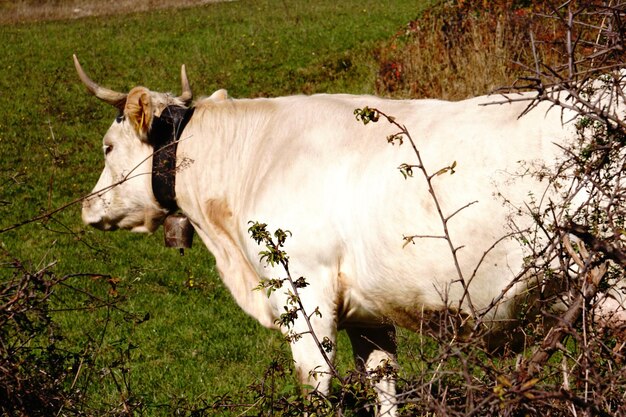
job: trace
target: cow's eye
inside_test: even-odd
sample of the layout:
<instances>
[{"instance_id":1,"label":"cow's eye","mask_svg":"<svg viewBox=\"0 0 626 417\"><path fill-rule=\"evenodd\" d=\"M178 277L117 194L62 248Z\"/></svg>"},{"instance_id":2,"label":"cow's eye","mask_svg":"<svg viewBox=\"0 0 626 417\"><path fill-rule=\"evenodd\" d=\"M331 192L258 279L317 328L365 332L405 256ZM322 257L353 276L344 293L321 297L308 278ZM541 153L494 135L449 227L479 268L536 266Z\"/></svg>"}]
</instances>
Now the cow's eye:
<instances>
[{"instance_id":1,"label":"cow's eye","mask_svg":"<svg viewBox=\"0 0 626 417\"><path fill-rule=\"evenodd\" d=\"M116 118L116 122L118 123L122 123L125 119L125 117L123 113L121 114L119 114Z\"/></svg>"}]
</instances>

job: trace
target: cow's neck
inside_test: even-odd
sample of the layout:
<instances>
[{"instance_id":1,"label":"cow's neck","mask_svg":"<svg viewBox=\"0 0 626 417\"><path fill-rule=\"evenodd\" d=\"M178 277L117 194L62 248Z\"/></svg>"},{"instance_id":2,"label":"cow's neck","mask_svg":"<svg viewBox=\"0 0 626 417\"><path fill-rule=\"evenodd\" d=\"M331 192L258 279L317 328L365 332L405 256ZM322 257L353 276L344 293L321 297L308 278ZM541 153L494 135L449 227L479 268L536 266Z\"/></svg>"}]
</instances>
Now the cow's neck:
<instances>
[{"instance_id":1,"label":"cow's neck","mask_svg":"<svg viewBox=\"0 0 626 417\"><path fill-rule=\"evenodd\" d=\"M247 161L251 161L254 156L249 153L254 151L255 137L263 137L264 127L258 119L267 117L261 112L241 112L236 102L230 102L223 106L215 106L210 102L198 106L193 121L189 124L179 148L179 165L185 160L193 161L177 173L177 201L181 211L190 219L197 234L215 258L217 269L224 283L240 307L266 327L276 327L268 296L262 291L255 291L259 284L259 277L247 257L245 247L247 241L252 247L253 241L247 237L248 217L242 206L255 199L255 195L246 188L259 189L254 185L249 185L247 176L252 172L261 179L264 175L257 170L237 168Z\"/></svg>"},{"instance_id":2,"label":"cow's neck","mask_svg":"<svg viewBox=\"0 0 626 417\"><path fill-rule=\"evenodd\" d=\"M195 108L186 108L181 106L173 105L165 108L160 115L154 119L148 137L149 142L154 148L152 170L152 188L155 198L160 205L169 212L175 212L178 208L176 201L175 185L176 171L176 162L177 146L182 132L192 116Z\"/></svg>"}]
</instances>

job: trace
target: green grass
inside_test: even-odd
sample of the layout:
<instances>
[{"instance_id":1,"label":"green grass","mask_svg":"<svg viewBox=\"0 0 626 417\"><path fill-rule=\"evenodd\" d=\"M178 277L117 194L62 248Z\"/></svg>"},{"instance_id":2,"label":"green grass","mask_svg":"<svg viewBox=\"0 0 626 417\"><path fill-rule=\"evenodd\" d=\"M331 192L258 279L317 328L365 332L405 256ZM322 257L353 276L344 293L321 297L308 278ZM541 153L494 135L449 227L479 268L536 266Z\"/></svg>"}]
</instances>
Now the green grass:
<instances>
[{"instance_id":1,"label":"green grass","mask_svg":"<svg viewBox=\"0 0 626 417\"><path fill-rule=\"evenodd\" d=\"M376 68L372 50L417 15L424 1L318 0L311 2L285 0L223 3L190 9L47 23L0 26L3 52L0 56L0 109L0 229L64 204L90 192L101 170L101 138L113 119L116 111L87 94L78 80L70 57L75 52L94 81L124 92L139 84L158 90L179 92L179 65L185 62L195 95L207 95L222 87L235 97L266 96L322 92L373 93ZM120 357L129 363L128 390L149 405L146 415L170 415L166 410L155 406L182 398L194 404L213 400L217 396L242 390L260 377L274 355L288 352L279 335L265 330L239 310L217 276L211 256L199 242L183 257L163 247L161 234L146 236L122 232L107 234L85 228L80 221L80 207L72 206L46 221L40 221L0 234L0 247L35 270L53 263L56 274L99 273L120 279L114 294L104 279L74 277L67 283L95 294L103 301L116 299L123 311L96 307L97 302L70 291L60 291L54 300L59 309L82 306L82 312L58 312L55 317L67 333L66 345L73 350L97 349L103 377L81 374L77 385L105 403L118 403L120 394L108 372L120 372L112 363ZM340 338L341 366L350 366L348 342ZM8 279L13 271L3 267L0 279ZM140 323L130 318L150 316ZM195 286L186 284L192 276Z\"/></svg>"}]
</instances>

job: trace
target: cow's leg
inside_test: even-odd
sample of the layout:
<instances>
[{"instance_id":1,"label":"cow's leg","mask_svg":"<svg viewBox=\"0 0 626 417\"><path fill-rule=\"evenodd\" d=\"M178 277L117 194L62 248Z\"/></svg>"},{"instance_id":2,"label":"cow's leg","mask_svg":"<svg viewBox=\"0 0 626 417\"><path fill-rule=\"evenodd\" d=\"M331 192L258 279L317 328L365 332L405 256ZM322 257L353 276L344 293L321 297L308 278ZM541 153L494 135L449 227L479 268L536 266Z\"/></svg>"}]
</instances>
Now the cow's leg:
<instances>
[{"instance_id":1,"label":"cow's leg","mask_svg":"<svg viewBox=\"0 0 626 417\"><path fill-rule=\"evenodd\" d=\"M292 352L298 378L303 388L304 393L309 394L313 391L323 395L328 395L332 378L331 369L321 352L317 344L313 342L311 337L307 334L300 340L291 344ZM331 363L334 363L335 355L334 348L331 352L326 352L326 356ZM328 339L334 344L335 340Z\"/></svg>"},{"instance_id":2,"label":"cow's leg","mask_svg":"<svg viewBox=\"0 0 626 417\"><path fill-rule=\"evenodd\" d=\"M368 373L373 381L373 385L378 397L378 416L395 416L397 411L395 384L395 377L388 372L390 366L396 368L395 356L396 352L395 327L391 326L374 328L346 328L352 345L356 365L358 370Z\"/></svg>"},{"instance_id":3,"label":"cow's leg","mask_svg":"<svg viewBox=\"0 0 626 417\"><path fill-rule=\"evenodd\" d=\"M309 393L313 390L323 395L328 395L332 376L331 367L334 363L336 351L335 347L337 334L336 316L332 307L324 305L324 301L320 298L311 297L317 302L310 302L304 301L306 315L309 316L308 324L302 312L298 312L298 317L292 326L282 329L290 341L291 350L299 381L304 388L304 393ZM302 298L310 295L309 288L304 288ZM322 343L326 346L333 348L326 350L317 343ZM317 310L320 314L312 313ZM310 322L313 332L309 327Z\"/></svg>"}]
</instances>

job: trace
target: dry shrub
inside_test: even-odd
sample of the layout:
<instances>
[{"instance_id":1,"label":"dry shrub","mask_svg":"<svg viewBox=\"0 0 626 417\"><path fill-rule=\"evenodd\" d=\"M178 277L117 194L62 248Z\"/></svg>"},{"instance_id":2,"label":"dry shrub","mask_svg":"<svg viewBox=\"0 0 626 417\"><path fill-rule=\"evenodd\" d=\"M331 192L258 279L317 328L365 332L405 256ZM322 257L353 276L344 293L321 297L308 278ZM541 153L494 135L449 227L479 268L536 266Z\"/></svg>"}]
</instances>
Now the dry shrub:
<instances>
[{"instance_id":1,"label":"dry shrub","mask_svg":"<svg viewBox=\"0 0 626 417\"><path fill-rule=\"evenodd\" d=\"M50 316L48 301L54 289L62 280L55 276L48 267L37 271L30 271L17 260L12 260L1 272L13 271L10 276L0 279L0 411L2 415L12 416L29 415L54 415L67 404L71 409L77 398L67 387L79 362L78 356L59 348L56 343L62 339Z\"/></svg>"},{"instance_id":2,"label":"dry shrub","mask_svg":"<svg viewBox=\"0 0 626 417\"><path fill-rule=\"evenodd\" d=\"M100 308L118 310L117 300L107 301L99 298L82 289L72 285L71 280L83 278L100 282L103 287L115 292L115 281L109 277L96 274L74 274L59 276L54 271L54 262L42 268L35 268L2 250L0 254L0 416L14 417L33 416L47 416L130 415L139 409L133 394L127 386L120 386L120 400L118 404L103 404L97 393L87 394L92 386L103 383L104 379L113 378L114 370L124 370L127 366L127 359L113 359L105 358L100 344L93 342L85 344L66 340L67 330L60 327L55 320L55 298L58 303L59 293L66 291L75 306L65 304L64 310L77 314L88 304L90 311ZM96 329L97 334L89 336L92 341L104 338L107 326ZM135 315L124 312L127 319L141 322ZM86 299L90 302L80 306Z\"/></svg>"},{"instance_id":3,"label":"dry shrub","mask_svg":"<svg viewBox=\"0 0 626 417\"><path fill-rule=\"evenodd\" d=\"M391 44L379 51L380 67L377 88L379 94L414 98L431 97L454 100L485 94L511 82L523 72L516 62L527 62L532 57L530 32L539 32L536 36L544 42L550 42L559 37L555 26L537 25L533 14L540 6L528 7L524 1L500 1L487 2L470 0L466 1L446 1L434 7L409 24L402 33L397 34Z\"/></svg>"},{"instance_id":4,"label":"dry shrub","mask_svg":"<svg viewBox=\"0 0 626 417\"><path fill-rule=\"evenodd\" d=\"M624 70L626 4L619 1L576 0L561 2L495 2L460 1L443 3L413 23L386 48L380 51L379 93L400 96L458 99L483 94L508 84L510 89L536 90L536 99L528 102L529 107L544 100L574 110L579 116L576 141L570 149L564 150L563 161L555 171L533 171L532 175L544 175L566 198L586 196L576 208L556 203L541 208L531 200L528 207L538 225L522 240L532 253L527 260L527 271L536 279L542 294L520 319L526 350L519 357L512 351L495 358L474 336L460 341L444 324L456 320L444 317L439 332L431 332L413 355L413 369L404 372L404 391L400 396L406 415L472 416L477 415L526 416L626 416L624 393L626 385L624 326L600 327L592 309L604 300L624 300L626 263L626 124L624 117L626 80ZM560 311L549 308L556 300L560 303ZM559 288L558 292L544 291L548 288Z\"/></svg>"}]
</instances>

